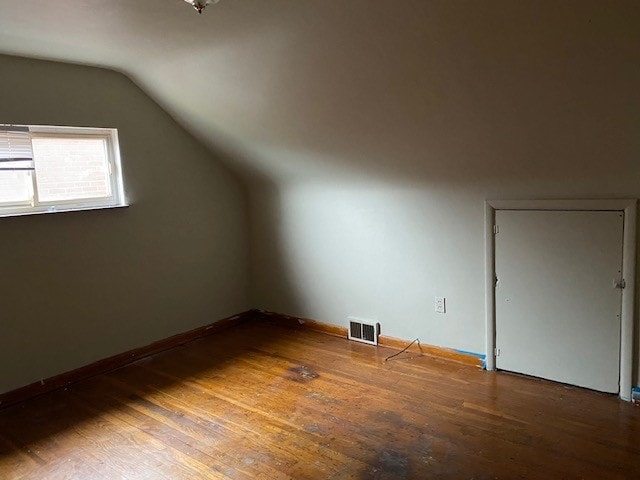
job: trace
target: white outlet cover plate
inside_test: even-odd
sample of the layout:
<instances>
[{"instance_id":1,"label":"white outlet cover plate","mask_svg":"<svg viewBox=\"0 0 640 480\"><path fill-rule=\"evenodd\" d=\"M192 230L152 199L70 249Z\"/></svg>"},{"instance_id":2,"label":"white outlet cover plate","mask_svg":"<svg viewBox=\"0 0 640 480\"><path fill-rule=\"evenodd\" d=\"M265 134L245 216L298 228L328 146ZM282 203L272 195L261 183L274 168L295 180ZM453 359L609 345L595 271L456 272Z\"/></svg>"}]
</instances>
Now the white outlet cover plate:
<instances>
[{"instance_id":1,"label":"white outlet cover plate","mask_svg":"<svg viewBox=\"0 0 640 480\"><path fill-rule=\"evenodd\" d=\"M446 301L445 297L435 297L435 309L436 313L442 313L442 314L446 313Z\"/></svg>"}]
</instances>

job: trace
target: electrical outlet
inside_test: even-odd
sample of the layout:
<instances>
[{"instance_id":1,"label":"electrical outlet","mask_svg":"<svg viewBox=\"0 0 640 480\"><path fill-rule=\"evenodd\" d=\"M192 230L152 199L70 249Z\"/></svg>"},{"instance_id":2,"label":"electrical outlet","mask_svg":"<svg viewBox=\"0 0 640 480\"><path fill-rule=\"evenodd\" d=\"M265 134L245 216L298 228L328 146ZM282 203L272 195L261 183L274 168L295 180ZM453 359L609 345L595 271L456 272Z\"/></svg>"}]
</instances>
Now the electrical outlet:
<instances>
[{"instance_id":1,"label":"electrical outlet","mask_svg":"<svg viewBox=\"0 0 640 480\"><path fill-rule=\"evenodd\" d=\"M446 301L445 297L435 297L435 309L436 313L440 313L442 314L446 313Z\"/></svg>"}]
</instances>

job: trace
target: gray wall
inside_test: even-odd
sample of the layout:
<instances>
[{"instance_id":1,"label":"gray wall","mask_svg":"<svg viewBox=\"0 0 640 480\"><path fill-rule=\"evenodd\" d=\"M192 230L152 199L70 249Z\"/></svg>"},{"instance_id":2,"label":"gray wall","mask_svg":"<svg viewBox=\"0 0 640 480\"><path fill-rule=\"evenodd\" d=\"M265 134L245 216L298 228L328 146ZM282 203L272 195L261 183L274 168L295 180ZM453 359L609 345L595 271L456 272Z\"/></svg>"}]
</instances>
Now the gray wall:
<instances>
[{"instance_id":1,"label":"gray wall","mask_svg":"<svg viewBox=\"0 0 640 480\"><path fill-rule=\"evenodd\" d=\"M248 309L248 234L245 192L235 177L216 159L123 75L99 69L0 56L0 123L116 127L119 131L125 187L131 206L121 209L0 218L0 392L7 391L139 346L210 323Z\"/></svg>"},{"instance_id":2,"label":"gray wall","mask_svg":"<svg viewBox=\"0 0 640 480\"><path fill-rule=\"evenodd\" d=\"M640 2L447 2L397 2L390 6L387 18L380 2L373 2L361 19L331 22L331 34L314 44L298 41L281 63L301 66L286 73L299 79L296 90L281 89L271 97L275 118L264 123L272 141L262 160L283 176L276 182L256 182L252 189L254 303L260 307L344 325L349 314L378 320L386 335L482 353L485 349L484 262L484 203L485 199L610 198L640 197ZM447 297L447 315L434 313L434 296ZM640 329L636 328L635 385L640 385L638 351Z\"/></svg>"}]
</instances>

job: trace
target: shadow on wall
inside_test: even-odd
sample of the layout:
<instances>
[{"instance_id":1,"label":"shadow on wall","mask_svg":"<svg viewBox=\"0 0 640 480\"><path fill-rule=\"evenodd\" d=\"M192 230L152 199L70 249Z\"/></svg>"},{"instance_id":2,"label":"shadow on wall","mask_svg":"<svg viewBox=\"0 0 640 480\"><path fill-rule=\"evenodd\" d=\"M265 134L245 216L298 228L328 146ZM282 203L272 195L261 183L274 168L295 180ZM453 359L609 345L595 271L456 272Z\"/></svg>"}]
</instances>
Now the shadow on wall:
<instances>
[{"instance_id":1,"label":"shadow on wall","mask_svg":"<svg viewBox=\"0 0 640 480\"><path fill-rule=\"evenodd\" d=\"M251 296L254 307L272 311L293 314L304 311L305 304L302 293L296 280L296 270L302 266L291 265L293 261L286 237L282 235L286 228L279 191L275 184L264 178L257 182L255 180L250 183L251 201L250 215L251 229L250 236L252 244L251 253L251 267L252 289ZM269 289L269 294L263 287L270 284L275 290Z\"/></svg>"},{"instance_id":2,"label":"shadow on wall","mask_svg":"<svg viewBox=\"0 0 640 480\"><path fill-rule=\"evenodd\" d=\"M596 187L616 178L615 170L633 168L639 146L636 130L638 97L637 4L620 2L617 8L604 8L600 2L581 2L581 9L555 2L522 3L504 1L472 8L464 3L442 1L389 3L360 1L347 4L320 3L312 6L281 9L276 19L272 16L277 7L270 6L260 25L277 38L253 30L204 60L198 51L192 66L207 62L208 71L216 72L216 88L203 98L184 99L179 77L187 68L165 68L147 82L168 97L167 101L180 115L209 135L220 129L249 152L252 164L278 180L324 178L329 181L359 181L364 177L379 181L391 178L401 183L445 182L449 185L472 182L478 178L478 164L497 181L514 177L542 182L547 177L570 179Z\"/></svg>"}]
</instances>

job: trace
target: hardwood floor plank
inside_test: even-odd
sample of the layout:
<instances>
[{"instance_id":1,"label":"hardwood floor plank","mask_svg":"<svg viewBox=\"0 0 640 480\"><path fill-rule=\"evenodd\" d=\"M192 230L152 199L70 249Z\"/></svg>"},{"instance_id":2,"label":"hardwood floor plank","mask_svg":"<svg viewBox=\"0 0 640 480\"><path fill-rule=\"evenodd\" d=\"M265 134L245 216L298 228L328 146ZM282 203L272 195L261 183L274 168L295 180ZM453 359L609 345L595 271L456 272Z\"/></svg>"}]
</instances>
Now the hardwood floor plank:
<instances>
[{"instance_id":1,"label":"hardwood floor plank","mask_svg":"<svg viewBox=\"0 0 640 480\"><path fill-rule=\"evenodd\" d=\"M40 465L45 464L41 460L32 458L28 453L26 453L13 442L5 438L0 433L0 472L13 472L17 478L20 478L34 470Z\"/></svg>"},{"instance_id":2,"label":"hardwood floor plank","mask_svg":"<svg viewBox=\"0 0 640 480\"><path fill-rule=\"evenodd\" d=\"M255 462L255 450L250 450L246 456L242 456L239 448L234 444L234 455L227 454L228 447L227 443L235 438L234 433L227 438L220 434L224 429L223 425L200 418L194 415L191 407L183 403L178 406L174 412L175 405L170 405L154 396L147 393L143 399L135 394L129 395L127 400L122 400L119 394L111 397L118 403L117 409L128 417L130 422L134 422L137 426L164 443L171 446L203 464L225 475L229 472L233 472L233 478L256 478L257 474L262 472L255 470L252 466ZM270 473L272 478L288 478L287 476L272 469L268 465L263 469Z\"/></svg>"},{"instance_id":3,"label":"hardwood floor plank","mask_svg":"<svg viewBox=\"0 0 640 480\"><path fill-rule=\"evenodd\" d=\"M70 387L0 410L0 477L4 480L59 479L279 479L436 479L541 478L632 479L640 477L640 409L613 396L511 374L480 371L476 368L409 353L384 361L394 350L355 343L341 338L304 329L292 329L256 322L248 322Z\"/></svg>"},{"instance_id":4,"label":"hardwood floor plank","mask_svg":"<svg viewBox=\"0 0 640 480\"><path fill-rule=\"evenodd\" d=\"M167 412L188 410L188 416L179 417L178 428L184 428L187 423L196 429L205 424L213 425L213 429L218 433L224 433L228 432L232 439L240 435L245 439L244 446L253 441L253 450L249 450L246 458L251 458L251 453L259 453L264 456L279 458L279 463L283 463L284 450L289 446L285 443L281 445L275 441L271 444L277 454L263 450L271 443L263 441L271 437L280 437L291 432L292 424L271 418L272 414L254 409L250 406L231 399L224 388L217 394L213 389L201 394L209 398L197 398L197 402L189 396L199 397L202 389L199 385L182 385L179 398L174 397L166 390L158 390L154 393L146 388L135 393L140 397L145 396L137 402L145 408L143 404L151 404ZM144 379L154 384L162 381L161 374L152 370L144 373ZM288 468L292 468L294 464L298 462L297 451L288 452L289 457L286 461ZM189 407L193 404L197 404L199 408ZM194 434L193 430L184 433ZM310 445L314 446L313 442L309 441Z\"/></svg>"},{"instance_id":5,"label":"hardwood floor plank","mask_svg":"<svg viewBox=\"0 0 640 480\"><path fill-rule=\"evenodd\" d=\"M304 427L294 423L291 418L274 417L270 410L255 405L249 391L240 394L236 391L230 392L224 391L230 386L227 382L226 387L218 389L210 388L198 398L199 410L203 412L210 411L215 411L219 413L218 422L223 422L236 436L240 436L246 440L242 443L252 442L255 451L289 465L289 472L296 478L295 474L298 469L299 455L299 448L316 451L319 463L303 466L310 478L319 478L315 475L323 475L324 471L314 473L315 466L331 464L331 459L326 457L343 457L340 453L324 449L319 449L314 440L305 435ZM183 384L182 390L198 395L202 388L200 384L192 383ZM266 445L271 451L262 452L266 447L261 443L266 440ZM295 449L290 446L290 441L295 441ZM284 438L287 442L279 442ZM153 371L147 374L152 375Z\"/></svg>"}]
</instances>

